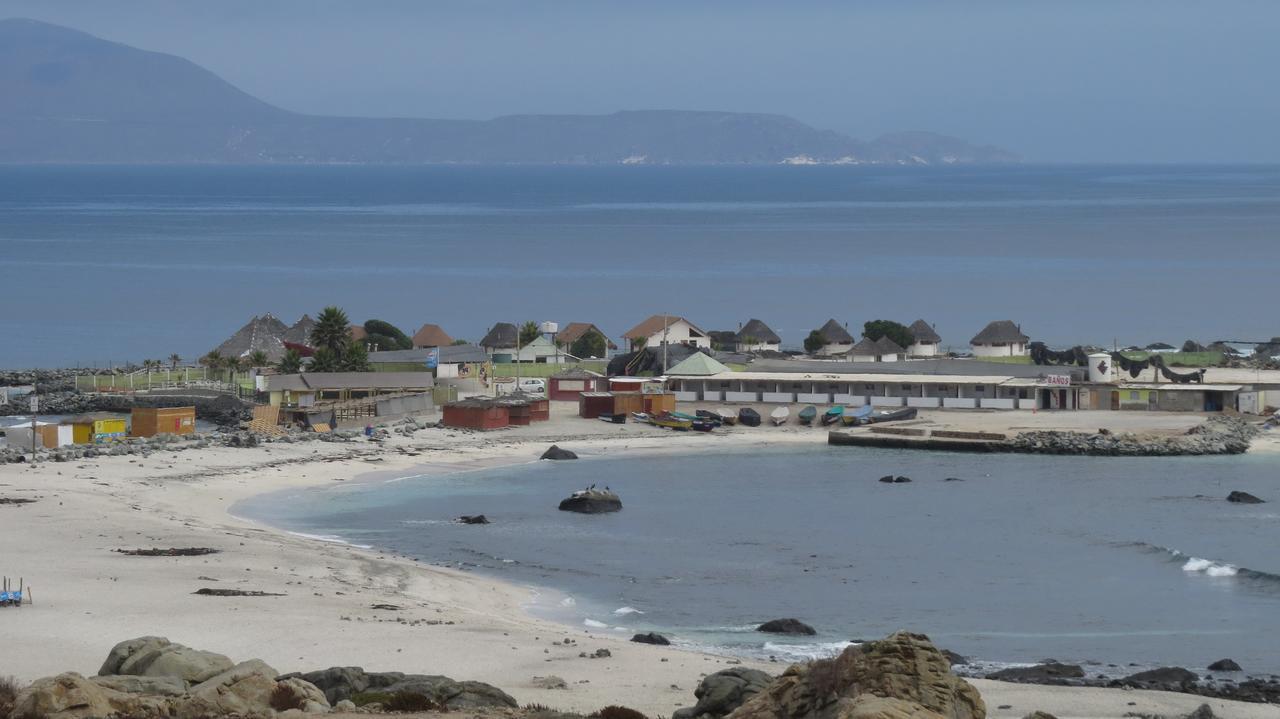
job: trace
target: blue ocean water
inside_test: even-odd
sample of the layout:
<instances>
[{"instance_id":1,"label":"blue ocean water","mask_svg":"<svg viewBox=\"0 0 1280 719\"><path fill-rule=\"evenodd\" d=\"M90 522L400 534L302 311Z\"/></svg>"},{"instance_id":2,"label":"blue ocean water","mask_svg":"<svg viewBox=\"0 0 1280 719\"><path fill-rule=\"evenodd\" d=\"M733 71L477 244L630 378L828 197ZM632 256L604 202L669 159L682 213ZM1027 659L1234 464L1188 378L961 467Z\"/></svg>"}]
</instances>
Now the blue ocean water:
<instances>
[{"instance_id":1,"label":"blue ocean water","mask_svg":"<svg viewBox=\"0 0 1280 719\"><path fill-rule=\"evenodd\" d=\"M784 661L831 652L849 640L881 636L901 628L927 632L937 643L983 662L1093 661L1120 665L1089 670L1119 676L1127 664L1202 667L1221 657L1233 657L1250 672L1280 672L1280 554L1280 513L1275 504L1235 505L1222 499L1235 489L1278 500L1274 458L1263 456L1131 459L972 455L825 447L549 462L449 475L398 478L262 496L236 506L234 513L298 532L373 546L542 588L533 610L563 622L623 635L646 630L669 632L680 644ZM558 500L589 484L612 486L625 506L618 514L586 516L556 511ZM795 616L816 626L818 637L774 639L751 630L763 620ZM493 523L482 527L451 523L458 515L484 513ZM882 484L876 478L889 473L913 477L910 484Z\"/></svg>"},{"instance_id":2,"label":"blue ocean water","mask_svg":"<svg viewBox=\"0 0 1280 719\"><path fill-rule=\"evenodd\" d=\"M1016 319L1035 338L1061 344L1269 338L1280 333L1272 308L1280 264L1280 167L1097 166L954 168L796 167L448 167L0 166L0 262L11 310L0 314L0 367L94 364L205 353L254 315L270 311L288 322L328 304L341 304L356 321L378 316L413 330L425 322L439 323L455 337L477 339L495 321L591 321L615 336L654 312L682 313L706 329L732 329L752 316L766 320L792 346L831 316L855 326L874 317L935 322L946 344L961 347L990 319Z\"/></svg>"}]
</instances>

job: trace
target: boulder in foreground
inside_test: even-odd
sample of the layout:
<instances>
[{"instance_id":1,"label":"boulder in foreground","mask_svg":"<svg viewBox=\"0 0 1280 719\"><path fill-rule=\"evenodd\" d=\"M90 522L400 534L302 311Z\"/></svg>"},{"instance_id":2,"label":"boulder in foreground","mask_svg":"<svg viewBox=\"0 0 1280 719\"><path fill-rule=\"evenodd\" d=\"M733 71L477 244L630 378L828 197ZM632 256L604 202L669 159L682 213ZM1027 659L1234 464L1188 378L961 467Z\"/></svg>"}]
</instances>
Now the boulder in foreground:
<instances>
[{"instance_id":1,"label":"boulder in foreground","mask_svg":"<svg viewBox=\"0 0 1280 719\"><path fill-rule=\"evenodd\" d=\"M694 693L697 700L695 707L679 709L672 715L672 719L718 719L731 713L756 694L769 686L774 678L763 671L740 667L734 667L709 675L702 680Z\"/></svg>"},{"instance_id":2,"label":"boulder in foreground","mask_svg":"<svg viewBox=\"0 0 1280 719\"><path fill-rule=\"evenodd\" d=\"M794 618L785 618L768 621L758 626L756 630L760 632L778 634L811 636L816 635L816 630L809 625Z\"/></svg>"},{"instance_id":3,"label":"boulder in foreground","mask_svg":"<svg viewBox=\"0 0 1280 719\"><path fill-rule=\"evenodd\" d=\"M630 641L637 643L649 644L653 645L666 646L671 644L670 640L664 635L654 632L635 634Z\"/></svg>"},{"instance_id":4,"label":"boulder in foreground","mask_svg":"<svg viewBox=\"0 0 1280 719\"><path fill-rule=\"evenodd\" d=\"M730 715L731 719L929 719L983 719L986 715L985 704L975 688L952 674L948 660L924 635L899 631L883 640L849 647L837 658L793 665L777 680L753 696Z\"/></svg>"}]
</instances>

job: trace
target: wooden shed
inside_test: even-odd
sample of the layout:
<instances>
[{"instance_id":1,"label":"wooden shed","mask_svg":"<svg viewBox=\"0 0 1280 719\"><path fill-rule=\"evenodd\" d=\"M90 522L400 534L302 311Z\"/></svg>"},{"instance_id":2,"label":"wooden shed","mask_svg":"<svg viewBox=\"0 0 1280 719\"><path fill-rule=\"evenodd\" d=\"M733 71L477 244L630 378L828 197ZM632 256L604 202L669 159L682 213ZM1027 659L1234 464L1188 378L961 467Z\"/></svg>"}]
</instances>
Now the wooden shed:
<instances>
[{"instance_id":1,"label":"wooden shed","mask_svg":"<svg viewBox=\"0 0 1280 719\"><path fill-rule=\"evenodd\" d=\"M603 414L612 414L615 410L614 397L612 393L604 392L580 392L579 397L579 416L585 418L597 418Z\"/></svg>"},{"instance_id":2,"label":"wooden shed","mask_svg":"<svg viewBox=\"0 0 1280 719\"><path fill-rule=\"evenodd\" d=\"M531 399L529 402L531 420L535 422L540 421L548 421L550 418L550 399Z\"/></svg>"},{"instance_id":3,"label":"wooden shed","mask_svg":"<svg viewBox=\"0 0 1280 719\"><path fill-rule=\"evenodd\" d=\"M524 402L513 403L507 405L509 424L515 426L526 426L532 423L532 408L531 404Z\"/></svg>"},{"instance_id":4,"label":"wooden shed","mask_svg":"<svg viewBox=\"0 0 1280 719\"><path fill-rule=\"evenodd\" d=\"M656 414L675 411L676 407L676 397L674 393L670 392L651 392L642 394L645 413Z\"/></svg>"},{"instance_id":5,"label":"wooden shed","mask_svg":"<svg viewBox=\"0 0 1280 719\"><path fill-rule=\"evenodd\" d=\"M139 437L151 437L159 434L190 435L195 433L195 407L187 407L152 408L134 407L131 414L130 436Z\"/></svg>"},{"instance_id":6,"label":"wooden shed","mask_svg":"<svg viewBox=\"0 0 1280 719\"><path fill-rule=\"evenodd\" d=\"M637 392L616 392L612 392L613 400L613 414L628 414L634 412L645 412L644 394Z\"/></svg>"},{"instance_id":7,"label":"wooden shed","mask_svg":"<svg viewBox=\"0 0 1280 719\"><path fill-rule=\"evenodd\" d=\"M489 430L507 427L510 423L509 406L485 399L466 399L445 405L443 415L444 426L484 430Z\"/></svg>"},{"instance_id":8,"label":"wooden shed","mask_svg":"<svg viewBox=\"0 0 1280 719\"><path fill-rule=\"evenodd\" d=\"M72 427L73 441L77 444L94 444L123 439L127 436L127 423L125 419L108 413L92 413L68 418L62 423Z\"/></svg>"}]
</instances>

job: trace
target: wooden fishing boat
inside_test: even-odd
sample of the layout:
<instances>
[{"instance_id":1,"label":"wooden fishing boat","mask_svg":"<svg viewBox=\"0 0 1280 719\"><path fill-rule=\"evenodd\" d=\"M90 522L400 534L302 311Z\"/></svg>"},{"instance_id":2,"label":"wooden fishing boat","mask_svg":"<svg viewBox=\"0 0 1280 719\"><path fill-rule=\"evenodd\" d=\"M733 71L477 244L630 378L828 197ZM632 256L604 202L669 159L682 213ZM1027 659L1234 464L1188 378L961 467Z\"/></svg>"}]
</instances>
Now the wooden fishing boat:
<instances>
[{"instance_id":1,"label":"wooden fishing boat","mask_svg":"<svg viewBox=\"0 0 1280 719\"><path fill-rule=\"evenodd\" d=\"M715 412L714 414L719 417L722 424L729 426L737 425L738 419L737 414L729 410Z\"/></svg>"},{"instance_id":2,"label":"wooden fishing boat","mask_svg":"<svg viewBox=\"0 0 1280 719\"><path fill-rule=\"evenodd\" d=\"M918 414L918 409L914 407L904 407L898 409L871 414L866 418L866 422L874 424L915 419Z\"/></svg>"},{"instance_id":3,"label":"wooden fishing boat","mask_svg":"<svg viewBox=\"0 0 1280 719\"><path fill-rule=\"evenodd\" d=\"M656 426L681 431L686 431L692 428L692 420L674 416L672 413L665 412L651 417L651 423Z\"/></svg>"},{"instance_id":4,"label":"wooden fishing boat","mask_svg":"<svg viewBox=\"0 0 1280 719\"><path fill-rule=\"evenodd\" d=\"M718 421L706 419L697 419L692 422L691 427L692 431L709 432L721 425Z\"/></svg>"},{"instance_id":5,"label":"wooden fishing boat","mask_svg":"<svg viewBox=\"0 0 1280 719\"><path fill-rule=\"evenodd\" d=\"M785 406L774 408L774 410L770 413L770 420L774 426L779 426L786 423L790 417L790 409Z\"/></svg>"},{"instance_id":6,"label":"wooden fishing boat","mask_svg":"<svg viewBox=\"0 0 1280 719\"><path fill-rule=\"evenodd\" d=\"M873 411L873 407L869 405L864 405L851 412L847 411L843 416L842 421L845 426L854 426L862 424Z\"/></svg>"},{"instance_id":7,"label":"wooden fishing boat","mask_svg":"<svg viewBox=\"0 0 1280 719\"><path fill-rule=\"evenodd\" d=\"M738 420L743 426L758 427L761 423L761 418L758 412L751 408L741 408L738 413Z\"/></svg>"},{"instance_id":8,"label":"wooden fishing boat","mask_svg":"<svg viewBox=\"0 0 1280 719\"><path fill-rule=\"evenodd\" d=\"M844 407L841 405L836 405L825 412L822 417L822 425L831 425L841 420L844 413Z\"/></svg>"},{"instance_id":9,"label":"wooden fishing boat","mask_svg":"<svg viewBox=\"0 0 1280 719\"><path fill-rule=\"evenodd\" d=\"M810 405L803 408L798 414L798 418L801 425L811 425L817 414L817 407Z\"/></svg>"},{"instance_id":10,"label":"wooden fishing boat","mask_svg":"<svg viewBox=\"0 0 1280 719\"><path fill-rule=\"evenodd\" d=\"M625 424L628 416L624 413L611 414L613 413L602 413L597 417L602 421L617 424Z\"/></svg>"},{"instance_id":11,"label":"wooden fishing boat","mask_svg":"<svg viewBox=\"0 0 1280 719\"><path fill-rule=\"evenodd\" d=\"M634 420L638 422L645 423L652 423L652 417L648 413L640 412L633 412L631 415Z\"/></svg>"}]
</instances>

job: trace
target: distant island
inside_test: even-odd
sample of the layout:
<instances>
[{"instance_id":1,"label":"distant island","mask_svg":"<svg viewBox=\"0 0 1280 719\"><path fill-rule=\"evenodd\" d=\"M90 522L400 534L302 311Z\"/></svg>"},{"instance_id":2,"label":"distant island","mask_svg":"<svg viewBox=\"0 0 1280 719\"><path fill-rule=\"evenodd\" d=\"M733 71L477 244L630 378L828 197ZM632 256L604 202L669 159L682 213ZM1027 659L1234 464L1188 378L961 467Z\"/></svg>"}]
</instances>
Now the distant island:
<instances>
[{"instance_id":1,"label":"distant island","mask_svg":"<svg viewBox=\"0 0 1280 719\"><path fill-rule=\"evenodd\" d=\"M188 60L107 41L76 30L27 19L0 20L0 142L0 163L188 163L585 164L842 164L937 165L1011 163L1020 159L1010 151L926 132L891 133L868 142L812 127L783 115L669 110L628 111L604 115L512 115L485 121L394 118L384 119L306 115L281 109L248 94Z\"/></svg>"}]
</instances>

